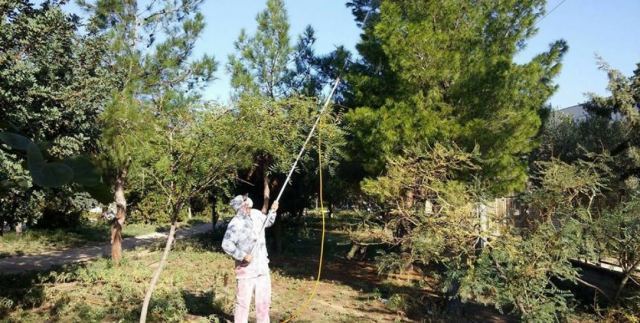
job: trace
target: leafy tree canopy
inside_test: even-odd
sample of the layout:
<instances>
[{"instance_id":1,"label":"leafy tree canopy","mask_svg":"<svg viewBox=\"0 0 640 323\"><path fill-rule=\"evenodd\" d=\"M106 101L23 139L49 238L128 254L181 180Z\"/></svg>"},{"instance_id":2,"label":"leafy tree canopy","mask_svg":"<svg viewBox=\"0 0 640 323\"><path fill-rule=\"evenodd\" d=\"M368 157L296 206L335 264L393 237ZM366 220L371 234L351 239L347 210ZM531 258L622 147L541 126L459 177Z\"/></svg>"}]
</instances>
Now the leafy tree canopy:
<instances>
[{"instance_id":1,"label":"leafy tree canopy","mask_svg":"<svg viewBox=\"0 0 640 323\"><path fill-rule=\"evenodd\" d=\"M386 158L399 154L407 147L440 141L453 141L468 151L478 146L481 154L483 175L494 179L493 192L507 192L522 189L526 179L526 156L536 145L534 138L541 124L539 113L555 89L552 80L559 71L561 58L567 47L563 40L551 44L549 51L538 55L528 63L516 64L513 57L525 46L527 40L535 33L535 20L543 14L544 0L519 1L481 1L472 5L465 1L407 1L355 1L350 3L359 22L369 13L358 48L362 60L350 68L348 102L355 109L346 116L353 131L353 159L362 163L367 174L377 174L384 168Z\"/></svg>"}]
</instances>

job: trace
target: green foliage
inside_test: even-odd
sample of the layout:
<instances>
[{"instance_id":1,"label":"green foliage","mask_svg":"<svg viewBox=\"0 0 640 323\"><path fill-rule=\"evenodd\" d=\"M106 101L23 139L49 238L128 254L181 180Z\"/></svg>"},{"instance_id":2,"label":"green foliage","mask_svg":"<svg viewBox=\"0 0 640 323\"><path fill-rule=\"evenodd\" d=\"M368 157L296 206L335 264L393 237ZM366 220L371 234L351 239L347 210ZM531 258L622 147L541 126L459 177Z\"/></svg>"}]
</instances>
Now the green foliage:
<instances>
[{"instance_id":1,"label":"green foliage","mask_svg":"<svg viewBox=\"0 0 640 323\"><path fill-rule=\"evenodd\" d=\"M609 189L611 170L609 165L611 161L608 155L602 155L590 154L591 160L579 160L571 164L555 159L548 162L542 161L537 163L539 169L535 179L539 182L539 186L531 190L524 200L536 211L529 214L532 219L527 219L533 221L560 220L568 218L573 218L591 222L598 216L591 213L602 200Z\"/></svg>"},{"instance_id":2,"label":"green foliage","mask_svg":"<svg viewBox=\"0 0 640 323\"><path fill-rule=\"evenodd\" d=\"M638 165L637 151L638 147L637 129L640 116L638 112L638 79L640 75L637 69L631 77L626 77L601 61L600 68L608 73L610 96L606 97L592 96L585 105L588 115L585 120L572 120L554 114L546 123L541 137L542 145L532 158L551 162L536 162L545 169L538 187L531 194L533 205L538 211L537 215L553 219L554 223L564 223L569 220L580 221L586 227L578 234L584 237L579 253L586 259L613 259L622 268L622 277L615 294L608 297L619 307L611 310L610 315L624 317L625 311L634 307L635 299L628 294L627 282L631 279L629 273L639 266L637 235L638 228L636 216L637 211Z\"/></svg>"},{"instance_id":3,"label":"green foliage","mask_svg":"<svg viewBox=\"0 0 640 323\"><path fill-rule=\"evenodd\" d=\"M590 99L584 106L588 114L584 120L574 120L557 115L553 115L545 124L540 140L542 145L531 158L539 160L548 160L552 158L558 158L568 163L572 163L580 159L590 160L589 153L605 153L611 155L612 160L611 167L612 176L610 180L612 188L619 189L631 193L637 189L640 161L638 155L640 140L637 135L640 116L638 112L638 85L640 77L640 73L637 69L632 76L626 77L603 62L600 62L600 68L608 73L611 96L603 97L592 95Z\"/></svg>"},{"instance_id":4,"label":"green foliage","mask_svg":"<svg viewBox=\"0 0 640 323\"><path fill-rule=\"evenodd\" d=\"M154 300L150 310L150 317L155 320L166 322L183 322L186 315L188 313L187 306L181 294L173 292L175 293L169 293L157 296Z\"/></svg>"},{"instance_id":5,"label":"green foliage","mask_svg":"<svg viewBox=\"0 0 640 323\"><path fill-rule=\"evenodd\" d=\"M312 49L316 38L310 25L299 38L295 47L290 46L289 24L284 2L280 0L268 0L266 9L257 15L258 28L250 37L243 29L235 45L237 53L230 56L227 68L232 77L231 84L234 90L234 110L238 110L238 119L244 130L242 138L248 138L249 144L246 149L253 159L251 168L245 171L248 181L255 183L255 193L259 192L258 201L267 196L263 192L279 187L285 174L289 169L317 117L318 96L328 77L321 67L329 69L334 61L331 57L317 57ZM283 197L290 209L281 210L299 214L316 194L318 169L317 149L311 143L303 157L289 193ZM344 131L339 127L342 118L338 115L324 116L319 129L322 137L323 163L332 176L338 161L342 159L341 152L344 145Z\"/></svg>"},{"instance_id":6,"label":"green foliage","mask_svg":"<svg viewBox=\"0 0 640 323\"><path fill-rule=\"evenodd\" d=\"M635 70L633 76L627 77L620 72L610 67L605 62L600 62L600 68L607 72L609 80L608 88L612 95L606 98L593 95L585 108L594 115L606 118L609 122L611 129L620 128L621 135L611 136L617 132L600 132L593 128L594 135L604 142L608 142L609 138L613 136L613 143L605 148L609 150L615 161L614 173L619 177L616 186L632 192L636 189L635 185L629 185L637 182L640 177L640 139L638 130L640 125L640 114L638 110L640 94L640 69Z\"/></svg>"},{"instance_id":7,"label":"green foliage","mask_svg":"<svg viewBox=\"0 0 640 323\"><path fill-rule=\"evenodd\" d=\"M557 286L554 279L576 283L579 274L570 261L580 258L594 259L597 251L595 222L599 214L597 206L605 199L609 174L608 155L592 155L592 161L583 161L575 165L555 160L540 163L536 177L537 184L525 199L529 206L529 212L520 219L504 218L492 211L489 203L483 199L486 184L471 179L480 172L476 153L467 153L454 146L435 145L431 148L415 149L404 153L405 157L389 158L387 170L382 177L363 181L363 191L380 201L385 213L385 227L394 233L387 242L399 248L393 252L384 254L377 259L381 272L402 271L410 265L419 266L430 276L434 264L443 268L442 274L444 291L451 297L493 305L500 310L511 309L526 321L552 321L564 317L572 311L569 300L574 296L569 292Z\"/></svg>"},{"instance_id":8,"label":"green foliage","mask_svg":"<svg viewBox=\"0 0 640 323\"><path fill-rule=\"evenodd\" d=\"M601 253L601 256L614 258L622 271L622 279L618 286L614 300L624 305L628 308L638 308L638 292L632 293L627 293L626 287L629 280L633 280L633 275L640 266L640 198L636 192L628 200L621 203L610 210L607 210L596 223L596 231L595 235L598 249Z\"/></svg>"},{"instance_id":9,"label":"green foliage","mask_svg":"<svg viewBox=\"0 0 640 323\"><path fill-rule=\"evenodd\" d=\"M115 80L112 73L104 63L106 44L103 38L92 35L79 35L77 17L63 12L58 3L47 3L41 6L37 6L27 1L11 0L0 5L0 47L4 49L0 55L0 107L2 138L0 149L0 176L2 195L0 202L0 222L37 221L42 214L69 210L52 203L44 204L44 200L64 194L67 200L77 200L77 192L85 190L71 183L72 178L84 185L83 178L93 172L86 162L70 158L95 151L100 129L97 125L97 116L103 109ZM91 174L93 185L97 180L97 174ZM6 133L20 134L23 138ZM78 176L73 175L74 171L78 171ZM45 187L61 187L51 189Z\"/></svg>"},{"instance_id":10,"label":"green foliage","mask_svg":"<svg viewBox=\"0 0 640 323\"><path fill-rule=\"evenodd\" d=\"M200 91L211 80L217 65L212 57L205 55L196 59L192 57L195 43L205 27L204 16L199 11L200 1L160 1L142 5L136 1L123 3L97 0L92 2L81 1L80 5L89 13L88 30L109 39L111 64L122 78L122 83L112 93L111 101L101 118L101 125L104 130L100 143L103 168L116 192L124 187L142 194L163 194L167 204L154 206L165 210L173 219L193 191L193 185L206 183L210 178L193 172L209 167L211 173L219 170L206 163L210 150L204 149L203 142L210 143L210 138L218 133L206 130L208 114L200 111L210 110L200 102ZM183 186L176 188L178 180ZM226 170L227 163L220 167Z\"/></svg>"},{"instance_id":11,"label":"green foliage","mask_svg":"<svg viewBox=\"0 0 640 323\"><path fill-rule=\"evenodd\" d=\"M601 238L597 241L601 244L601 248L607 256L615 257L623 269L635 268L640 262L640 196L634 195L627 201L619 205L614 209L604 214L597 223L598 227L598 233Z\"/></svg>"},{"instance_id":12,"label":"green foliage","mask_svg":"<svg viewBox=\"0 0 640 323\"><path fill-rule=\"evenodd\" d=\"M546 321L565 316L572 311L567 301L573 297L571 293L556 286L554 280L577 282L579 277L577 269L570 262L576 259L596 259L596 247L595 222L600 213L600 206L606 197L609 180L609 156L590 154L591 160L568 164L555 159L548 162L539 162L535 178L537 185L523 199L528 205L527 215L521 214L520 223L511 223L511 227L493 241L489 241L487 251L479 261L480 266L493 265L493 275L478 269L477 284L483 286L482 291L492 291L496 294L492 300L499 306L514 304L522 317L528 321Z\"/></svg>"},{"instance_id":13,"label":"green foliage","mask_svg":"<svg viewBox=\"0 0 640 323\"><path fill-rule=\"evenodd\" d=\"M290 45L289 34L289 23L283 0L268 0L266 9L258 14L256 18L258 25L256 33L252 36L247 35L244 29L235 44L237 55L229 55L228 70L231 74L231 84L237 95L243 94L264 96L272 99L287 94L286 79L293 49Z\"/></svg>"},{"instance_id":14,"label":"green foliage","mask_svg":"<svg viewBox=\"0 0 640 323\"><path fill-rule=\"evenodd\" d=\"M5 297L0 297L0 316L4 316L7 315L13 306L13 304L14 304L12 300Z\"/></svg>"},{"instance_id":15,"label":"green foliage","mask_svg":"<svg viewBox=\"0 0 640 323\"><path fill-rule=\"evenodd\" d=\"M0 85L3 90L0 100L0 111L3 116L4 126L37 142L47 142L51 145L47 150L52 156L60 158L77 154L95 147L95 140L101 131L96 126L95 121L109 95L109 90L113 83L109 70L102 62L105 49L105 40L99 37L77 35L78 21L71 15L64 13L58 5L49 4L37 9L26 1L11 0L2 9L2 23L0 27L2 54L0 54Z\"/></svg>"},{"instance_id":16,"label":"green foliage","mask_svg":"<svg viewBox=\"0 0 640 323\"><path fill-rule=\"evenodd\" d=\"M569 291L557 287L551 279L554 278L563 280L574 281L578 273L569 261L578 254L578 247L581 242L580 236L581 227L579 223L573 222L556 228L549 223L542 223L535 231L522 236L516 232L507 232L491 241L468 271L463 273L460 292L462 298L493 304L497 309L505 309L514 306L514 310L525 322L544 322L555 321L571 312L568 302L573 296Z\"/></svg>"},{"instance_id":17,"label":"green foliage","mask_svg":"<svg viewBox=\"0 0 640 323\"><path fill-rule=\"evenodd\" d=\"M530 160L535 161L547 161L553 158L556 158L566 162L571 163L579 159L585 159L589 153L600 153L611 152L626 136L628 129L624 122L617 120L612 120L603 116L591 115L587 118L583 120L577 120L568 116L552 113L550 117L544 124L539 138L540 146L530 155Z\"/></svg>"},{"instance_id":18,"label":"green foliage","mask_svg":"<svg viewBox=\"0 0 640 323\"><path fill-rule=\"evenodd\" d=\"M245 96L237 103L238 115L238 124L245 130L243 136L248 143L247 153L256 156L263 156L268 155L271 160L268 171L275 173L283 173L289 170L292 163L309 132L318 115L315 102L310 99L300 98L289 98L278 100L272 100L262 97L253 97ZM343 132L336 126L340 121L339 117L326 114L319 126L323 142L322 150L327 168L335 165L336 160L340 152L340 147L344 144L342 140ZM317 144L312 142L309 146L307 152L304 156L303 163L313 159L313 153L317 153Z\"/></svg>"},{"instance_id":19,"label":"green foliage","mask_svg":"<svg viewBox=\"0 0 640 323\"><path fill-rule=\"evenodd\" d=\"M477 146L481 155L482 176L492 179L491 190L495 192L512 192L522 189L526 181L526 165L524 158L537 144L532 138L537 134L541 123L539 113L555 89L551 79L559 72L561 58L566 49L564 41L553 42L549 51L541 54L524 64L515 64L514 57L535 32L534 21L542 14L545 0L495 2L485 0L470 6L466 1L382 1L378 9L376 2L361 1L352 3L355 13L371 12L358 48L363 60L350 69L348 103L354 109L346 116L353 133L352 157L363 165L367 174L376 174L385 168L386 158L400 154L407 148L417 144L432 143L441 140L452 141L469 150Z\"/></svg>"},{"instance_id":20,"label":"green foliage","mask_svg":"<svg viewBox=\"0 0 640 323\"><path fill-rule=\"evenodd\" d=\"M43 188L60 187L67 184L74 183L87 186L97 186L100 182L100 178L93 164L86 157L78 157L68 158L60 162L55 161L51 162L46 161L42 152L38 146L26 137L8 132L0 132L0 141L13 150L21 151L24 156L26 165L33 183ZM4 186L9 187L9 181L7 177L7 181ZM21 184L15 182L12 184Z\"/></svg>"},{"instance_id":21,"label":"green foliage","mask_svg":"<svg viewBox=\"0 0 640 323\"><path fill-rule=\"evenodd\" d=\"M469 172L478 170L473 154L467 153L456 147L449 147L438 144L432 148L418 148L407 152L406 157L397 157L390 159L387 172L377 179L365 180L362 188L364 192L376 198L388 213L385 227L393 232L393 240L388 242L400 245L402 252L398 254L390 254L380 259L380 271L398 270L414 263L425 265L460 261L473 255L476 251L476 240L481 236L477 216L473 213L477 189L463 180ZM458 255L450 259L446 255Z\"/></svg>"}]
</instances>

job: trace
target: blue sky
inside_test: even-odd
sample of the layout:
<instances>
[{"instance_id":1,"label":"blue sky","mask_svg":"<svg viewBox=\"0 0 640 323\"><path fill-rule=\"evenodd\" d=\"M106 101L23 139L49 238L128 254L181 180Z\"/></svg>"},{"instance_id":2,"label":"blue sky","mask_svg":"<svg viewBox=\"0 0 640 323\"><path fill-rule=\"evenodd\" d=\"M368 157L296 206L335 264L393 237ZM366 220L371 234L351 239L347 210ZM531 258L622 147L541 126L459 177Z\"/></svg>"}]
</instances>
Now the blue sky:
<instances>
[{"instance_id":1,"label":"blue sky","mask_svg":"<svg viewBox=\"0 0 640 323\"><path fill-rule=\"evenodd\" d=\"M239 35L241 28L245 28L252 35L256 28L255 16L266 7L266 0L207 0L202 8L207 24L203 37L196 48L196 54L208 53L213 55L220 64L216 75L217 79L208 88L205 92L205 98L225 101L229 98L230 90L230 79L225 66L228 55L234 52L233 44ZM290 33L292 45L296 42L299 34L310 24L315 28L317 41L315 47L317 53L328 53L340 45L344 45L350 50L355 51L354 47L359 39L359 29L356 25L350 11L342 0L285 0L291 26Z\"/></svg>"},{"instance_id":2,"label":"blue sky","mask_svg":"<svg viewBox=\"0 0 640 323\"><path fill-rule=\"evenodd\" d=\"M516 58L517 62L526 62L539 53L548 49L549 44L558 39L564 39L568 42L569 50L564 59L561 74L555 79L560 88L549 101L554 108L567 107L586 101L586 93L606 94L607 79L606 74L597 68L596 55L600 56L614 68L621 70L625 75L630 75L640 60L640 39L638 21L640 10L640 0L547 0L547 10L556 9L538 23L539 31L529 42L527 46ZM252 34L256 26L255 18L257 13L265 8L266 0L205 0L202 10L205 16L207 25L202 37L196 45L195 56L206 53L214 56L220 64L214 81L205 89L204 98L226 102L230 93L229 77L225 67L228 55L234 52L233 44L243 27ZM285 0L290 20L292 45L307 25L312 25L317 32L316 53L328 53L341 44L355 53L354 45L358 42L360 30L356 26L350 11L345 5L346 0ZM71 4L71 11L78 10Z\"/></svg>"},{"instance_id":3,"label":"blue sky","mask_svg":"<svg viewBox=\"0 0 640 323\"><path fill-rule=\"evenodd\" d=\"M596 63L596 54L600 56L614 68L618 69L629 76L640 61L640 40L638 19L640 12L640 0L567 0L538 24L539 32L534 38L530 40L528 46L519 56L518 60L529 59L534 55L546 49L553 40L562 38L568 42L569 50L564 58L562 72L556 80L559 88L555 95L549 100L554 107L567 107L585 101L585 93L592 92L602 95L607 93L606 89L607 81L606 74L598 69ZM547 9L549 10L559 4L562 0L548 0Z\"/></svg>"},{"instance_id":4,"label":"blue sky","mask_svg":"<svg viewBox=\"0 0 640 323\"><path fill-rule=\"evenodd\" d=\"M560 87L557 93L549 100L554 107L567 107L584 101L586 92L606 93L606 75L597 69L595 55L600 55L615 68L621 69L627 76L634 70L636 62L640 62L640 37L638 33L637 17L640 12L640 0L567 0L539 23L539 32L529 43L527 47L517 58L520 63L549 48L548 44L557 39L566 39L570 48L565 58L561 74L556 80ZM220 67L216 75L218 79L209 86L205 93L205 98L224 101L228 99L230 89L228 75L225 69L227 55L233 52L233 43L237 37L241 28L245 28L250 32L256 29L255 15L264 8L266 0L207 0L202 8L206 17L207 27L196 49L197 53L212 53L220 63ZM338 45L344 45L352 50L359 38L359 30L343 0L285 0L291 24L292 41L309 23L316 29L318 39L316 49L318 53L327 53ZM559 4L563 0L548 0L548 10Z\"/></svg>"}]
</instances>

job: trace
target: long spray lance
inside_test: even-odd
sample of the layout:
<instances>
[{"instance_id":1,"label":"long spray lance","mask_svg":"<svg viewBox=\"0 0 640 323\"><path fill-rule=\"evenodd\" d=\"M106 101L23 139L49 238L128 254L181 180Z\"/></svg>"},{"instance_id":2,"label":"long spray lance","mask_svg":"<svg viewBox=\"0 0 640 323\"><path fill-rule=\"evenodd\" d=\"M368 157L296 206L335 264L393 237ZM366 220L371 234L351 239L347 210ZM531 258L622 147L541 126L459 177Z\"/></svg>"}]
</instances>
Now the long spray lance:
<instances>
[{"instance_id":1,"label":"long spray lance","mask_svg":"<svg viewBox=\"0 0 640 323\"><path fill-rule=\"evenodd\" d=\"M310 131L297 156L292 166L287 175L286 179L283 184L274 202L275 203L279 202L285 189L290 181L299 161L303 155L305 150L308 143L312 137L323 115L327 108L330 104L332 98L342 78L337 77L331 91L319 113ZM264 220L261 227L260 233L264 230L267 222L269 218L267 214ZM253 254L253 252L257 244L255 242L249 254Z\"/></svg>"},{"instance_id":2,"label":"long spray lance","mask_svg":"<svg viewBox=\"0 0 640 323\"><path fill-rule=\"evenodd\" d=\"M339 75L335 81L333 86L310 131L297 156L292 166L287 175L286 179L281 188L274 202L275 203L279 201L285 189L290 181L294 171L305 150L307 145L315 131L324 113L329 105L338 86L341 81L341 77ZM363 28L366 28L366 24L372 11L368 11L363 20L362 24ZM267 214L261 226L260 233L264 230L267 222L269 218ZM253 252L257 244L255 242L249 254L253 254ZM343 69L345 69L349 61L348 62L348 58L344 63Z\"/></svg>"}]
</instances>

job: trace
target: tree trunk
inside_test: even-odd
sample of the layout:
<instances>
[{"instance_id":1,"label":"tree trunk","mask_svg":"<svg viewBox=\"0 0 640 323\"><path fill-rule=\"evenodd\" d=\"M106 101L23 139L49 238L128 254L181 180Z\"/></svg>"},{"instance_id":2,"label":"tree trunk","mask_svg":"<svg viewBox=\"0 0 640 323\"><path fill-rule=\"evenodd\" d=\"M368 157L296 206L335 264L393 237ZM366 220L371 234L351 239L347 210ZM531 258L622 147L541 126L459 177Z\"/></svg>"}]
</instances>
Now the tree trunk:
<instances>
[{"instance_id":1,"label":"tree trunk","mask_svg":"<svg viewBox=\"0 0 640 323\"><path fill-rule=\"evenodd\" d=\"M456 278L452 283L445 293L447 301L445 310L447 314L454 316L461 316L462 312L462 302L458 296L458 292L460 288L460 283Z\"/></svg>"},{"instance_id":2,"label":"tree trunk","mask_svg":"<svg viewBox=\"0 0 640 323\"><path fill-rule=\"evenodd\" d=\"M334 211L334 207L333 203L330 202L328 206L328 218L331 219L332 219Z\"/></svg>"},{"instance_id":3,"label":"tree trunk","mask_svg":"<svg viewBox=\"0 0 640 323\"><path fill-rule=\"evenodd\" d=\"M618 289L616 290L616 294L613 299L613 301L617 304L620 300L620 296L621 296L625 286L626 286L629 279L635 270L635 269L637 265L632 267L628 270L624 272L624 276L622 277L622 281L620 281L620 285L618 285Z\"/></svg>"},{"instance_id":4,"label":"tree trunk","mask_svg":"<svg viewBox=\"0 0 640 323\"><path fill-rule=\"evenodd\" d=\"M266 167L266 163L264 166L263 164L263 203L261 211L265 214L268 212L270 200L270 182L269 177L267 173Z\"/></svg>"},{"instance_id":5,"label":"tree trunk","mask_svg":"<svg viewBox=\"0 0 640 323\"><path fill-rule=\"evenodd\" d=\"M353 242L352 241L352 245L346 257L349 261L350 260L354 259L360 247L357 243Z\"/></svg>"},{"instance_id":6,"label":"tree trunk","mask_svg":"<svg viewBox=\"0 0 640 323\"><path fill-rule=\"evenodd\" d=\"M116 215L112 222L111 231L111 251L112 261L118 265L122 256L122 231L125 221L127 204L124 191L125 187L124 182L125 182L126 172L124 171L119 174L116 180L114 198L115 196L116 210Z\"/></svg>"},{"instance_id":7,"label":"tree trunk","mask_svg":"<svg viewBox=\"0 0 640 323\"><path fill-rule=\"evenodd\" d=\"M166 263L168 256L169 252L174 241L176 228L176 222L177 221L173 220L161 260L153 275L152 279L149 286L145 296L141 313L139 322L142 323L146 322L146 318L150 301L155 288L161 273Z\"/></svg>"},{"instance_id":8,"label":"tree trunk","mask_svg":"<svg viewBox=\"0 0 640 323\"><path fill-rule=\"evenodd\" d=\"M282 224L282 220L277 218L273 226L274 233L273 238L274 236L276 254L281 255L283 250Z\"/></svg>"},{"instance_id":9,"label":"tree trunk","mask_svg":"<svg viewBox=\"0 0 640 323\"><path fill-rule=\"evenodd\" d=\"M212 226L212 230L215 230L217 221L218 221L219 217L216 207L217 202L217 198L215 194L215 193L212 192L209 197L209 200L211 204L211 212Z\"/></svg>"}]
</instances>

